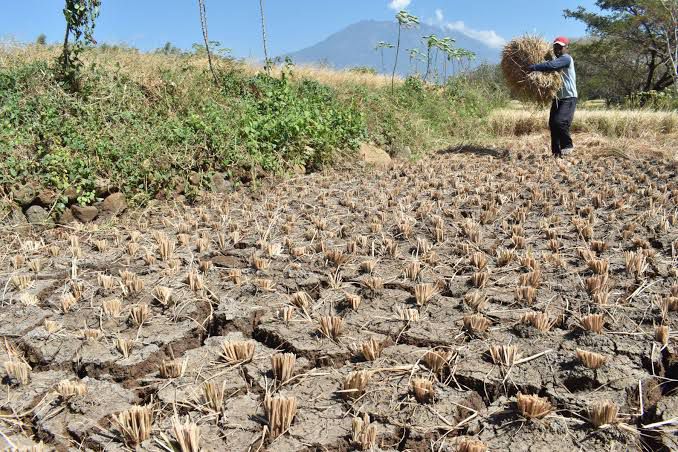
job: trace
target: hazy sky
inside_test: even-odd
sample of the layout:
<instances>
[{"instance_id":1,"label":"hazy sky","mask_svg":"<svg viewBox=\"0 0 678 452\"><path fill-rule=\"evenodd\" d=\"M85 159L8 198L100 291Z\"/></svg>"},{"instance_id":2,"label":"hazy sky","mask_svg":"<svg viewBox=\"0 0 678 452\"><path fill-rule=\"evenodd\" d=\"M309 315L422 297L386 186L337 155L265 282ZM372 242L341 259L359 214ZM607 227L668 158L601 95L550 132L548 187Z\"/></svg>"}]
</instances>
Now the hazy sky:
<instances>
[{"instance_id":1,"label":"hazy sky","mask_svg":"<svg viewBox=\"0 0 678 452\"><path fill-rule=\"evenodd\" d=\"M563 18L562 10L580 5L592 8L594 0L564 1L560 0L321 0L264 0L271 55L277 55L297 50L316 43L333 33L348 25L364 19L392 20L397 9L403 8L429 22L462 32L497 47L513 36L527 32L541 34L548 38L558 35L581 36L586 32L581 23ZM98 41L116 44L124 43L145 50L161 47L167 40L184 50L202 39L198 13L197 0L102 0L102 8L95 34ZM222 42L224 46L233 49L234 56L258 58L262 56L258 0L205 0L208 16L210 39ZM32 41L41 33L45 33L51 43L63 40L64 22L62 11L64 0L2 0L3 11L0 17L0 38L25 42Z\"/></svg>"}]
</instances>

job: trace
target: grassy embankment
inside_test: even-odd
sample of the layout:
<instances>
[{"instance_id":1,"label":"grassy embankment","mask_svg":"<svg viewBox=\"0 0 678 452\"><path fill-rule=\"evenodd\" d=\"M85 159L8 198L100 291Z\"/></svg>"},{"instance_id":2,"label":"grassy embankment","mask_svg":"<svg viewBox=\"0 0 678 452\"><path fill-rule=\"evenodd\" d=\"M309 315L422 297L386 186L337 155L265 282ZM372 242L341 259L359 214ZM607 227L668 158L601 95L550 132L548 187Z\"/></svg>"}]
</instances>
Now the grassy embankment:
<instances>
[{"instance_id":1,"label":"grassy embankment","mask_svg":"<svg viewBox=\"0 0 678 452\"><path fill-rule=\"evenodd\" d=\"M258 172L285 172L302 166L310 170L345 157L362 143L369 140L392 154L415 155L469 139L475 134L491 110L505 102L496 87L462 78L444 88L430 88L417 81L397 81L393 95L388 77L292 67L269 77L248 64L220 59L217 64L218 86L213 81L203 57L141 54L131 50L94 50L87 53L81 93L67 93L54 78L53 64L59 48L29 46L0 49L0 185L6 194L26 184L55 190L66 205L66 193L77 192L77 204L91 204L104 186L123 190L139 204L160 193L183 188L190 194L209 184L211 172L222 172L235 178Z\"/></svg>"}]
</instances>

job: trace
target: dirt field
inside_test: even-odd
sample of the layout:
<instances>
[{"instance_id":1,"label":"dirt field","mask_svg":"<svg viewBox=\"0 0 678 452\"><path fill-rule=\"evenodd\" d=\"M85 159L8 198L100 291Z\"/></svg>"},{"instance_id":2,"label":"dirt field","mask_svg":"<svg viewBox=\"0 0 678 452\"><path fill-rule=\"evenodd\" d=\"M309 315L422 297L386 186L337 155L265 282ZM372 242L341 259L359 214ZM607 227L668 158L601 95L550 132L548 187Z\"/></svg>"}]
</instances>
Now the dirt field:
<instances>
[{"instance_id":1,"label":"dirt field","mask_svg":"<svg viewBox=\"0 0 678 452\"><path fill-rule=\"evenodd\" d=\"M140 450L177 450L177 421L197 423L202 450L466 450L522 450L677 450L675 431L678 414L678 358L673 331L678 327L678 180L675 160L580 156L565 164L532 152L459 149L412 163L397 163L385 170L357 169L314 174L206 200L197 206L157 206L129 214L116 221L39 231L3 230L1 267L0 362L6 363L0 401L0 432L16 447L43 442L46 450L130 450L135 440L113 416L137 406L146 406Z\"/></svg>"}]
</instances>

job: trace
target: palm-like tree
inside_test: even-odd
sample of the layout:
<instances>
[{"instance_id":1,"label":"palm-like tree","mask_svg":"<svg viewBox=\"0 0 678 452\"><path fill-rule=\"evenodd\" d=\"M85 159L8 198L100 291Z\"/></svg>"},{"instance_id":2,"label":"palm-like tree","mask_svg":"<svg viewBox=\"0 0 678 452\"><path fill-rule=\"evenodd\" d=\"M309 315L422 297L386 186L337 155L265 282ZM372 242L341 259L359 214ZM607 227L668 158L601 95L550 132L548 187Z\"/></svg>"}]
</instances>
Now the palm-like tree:
<instances>
[{"instance_id":1,"label":"palm-like tree","mask_svg":"<svg viewBox=\"0 0 678 452\"><path fill-rule=\"evenodd\" d=\"M420 22L418 17L410 14L402 9L396 16L396 19L398 23L398 35L396 47L395 61L392 73L391 87L392 89L392 94L394 90L394 83L395 73L397 68L399 52L401 37L401 32L403 28L412 28L418 25Z\"/></svg>"}]
</instances>

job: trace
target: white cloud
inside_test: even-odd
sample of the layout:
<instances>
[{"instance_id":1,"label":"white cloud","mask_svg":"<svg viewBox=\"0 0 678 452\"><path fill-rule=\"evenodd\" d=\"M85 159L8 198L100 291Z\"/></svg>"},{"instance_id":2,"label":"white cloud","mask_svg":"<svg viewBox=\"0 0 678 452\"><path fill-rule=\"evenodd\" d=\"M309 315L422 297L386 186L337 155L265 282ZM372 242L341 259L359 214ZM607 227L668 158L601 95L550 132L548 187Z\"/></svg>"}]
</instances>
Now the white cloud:
<instances>
[{"instance_id":1,"label":"white cloud","mask_svg":"<svg viewBox=\"0 0 678 452\"><path fill-rule=\"evenodd\" d=\"M506 44L506 40L495 32L494 30L477 30L469 27L462 21L455 21L444 24L443 28L454 31L457 31L469 37L477 40L493 48L501 48Z\"/></svg>"},{"instance_id":2,"label":"white cloud","mask_svg":"<svg viewBox=\"0 0 678 452\"><path fill-rule=\"evenodd\" d=\"M410 5L412 0L391 0L388 6L390 8L396 11L400 11L406 8Z\"/></svg>"},{"instance_id":3,"label":"white cloud","mask_svg":"<svg viewBox=\"0 0 678 452\"><path fill-rule=\"evenodd\" d=\"M444 18L444 15L442 10L440 9L436 9L435 12L436 19L439 23L443 22Z\"/></svg>"}]
</instances>

